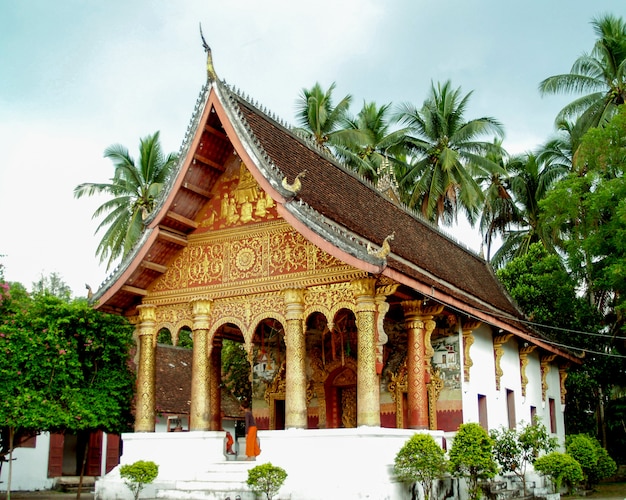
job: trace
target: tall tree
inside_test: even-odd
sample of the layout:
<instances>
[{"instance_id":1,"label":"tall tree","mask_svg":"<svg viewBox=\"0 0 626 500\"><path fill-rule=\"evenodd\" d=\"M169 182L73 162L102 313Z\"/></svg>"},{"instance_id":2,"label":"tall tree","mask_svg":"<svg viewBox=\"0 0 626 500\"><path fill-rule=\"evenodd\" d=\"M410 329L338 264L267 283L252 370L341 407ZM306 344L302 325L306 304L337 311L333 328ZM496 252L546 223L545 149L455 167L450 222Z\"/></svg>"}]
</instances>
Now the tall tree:
<instances>
[{"instance_id":1,"label":"tall tree","mask_svg":"<svg viewBox=\"0 0 626 500\"><path fill-rule=\"evenodd\" d=\"M379 107L375 102L368 103L364 102L363 107L356 116L346 115L342 121L343 130L358 132L351 137L358 142L349 142L336 147L338 156L357 172L372 181L376 180L377 174L383 161L398 162L397 155L405 151L404 142L407 131L406 129L391 130L390 117L391 108L390 103Z\"/></svg>"},{"instance_id":2,"label":"tall tree","mask_svg":"<svg viewBox=\"0 0 626 500\"><path fill-rule=\"evenodd\" d=\"M503 136L503 128L498 121L490 117L483 117L466 121L464 117L472 91L463 97L460 88L453 89L449 80L442 84L432 85L430 94L419 109L407 102L399 107L396 116L398 122L408 127L407 144L416 160L401 182L408 206L417 206L426 218L436 223L453 224L460 209L466 214L471 224L475 222L482 206L483 194L475 178L479 173L500 171L500 167L487 157L487 152L494 147L492 143L479 140L483 136Z\"/></svg>"},{"instance_id":3,"label":"tall tree","mask_svg":"<svg viewBox=\"0 0 626 500\"><path fill-rule=\"evenodd\" d=\"M333 93L337 84L333 83L325 91L320 84L316 83L311 89L303 89L296 103L296 119L300 126L299 131L308 136L321 147L329 151L333 145L343 145L359 143L362 139L358 131L343 129L342 124L348 112L352 99L351 95L346 95L335 105L333 101Z\"/></svg>"},{"instance_id":4,"label":"tall tree","mask_svg":"<svg viewBox=\"0 0 626 500\"><path fill-rule=\"evenodd\" d=\"M509 164L509 186L517 207L515 218L511 220L508 226L502 233L503 241L501 246L494 255L492 263L495 267L499 267L513 258L527 253L531 244L539 242L550 251L555 251L555 239L553 235L543 223L540 218L540 201L545 198L551 186L566 172L561 165L541 162L535 153L526 153L511 160Z\"/></svg>"},{"instance_id":5,"label":"tall tree","mask_svg":"<svg viewBox=\"0 0 626 500\"><path fill-rule=\"evenodd\" d=\"M488 153L488 157L500 166L503 171L493 171L477 177L479 184L483 187L484 203L479 222L479 227L482 237L482 244L487 248L485 257L488 262L491 258L491 250L494 238L503 234L512 223L519 222L520 218L519 211L515 203L511 192L508 174L508 166L510 159L508 155L501 147L501 140L495 142L496 148Z\"/></svg>"},{"instance_id":6,"label":"tall tree","mask_svg":"<svg viewBox=\"0 0 626 500\"><path fill-rule=\"evenodd\" d=\"M578 131L577 135L582 136L589 128L605 125L615 113L616 107L626 101L626 23L620 18L610 14L606 14L591 21L597 39L591 53L584 53L574 63L569 73L548 77L540 83L539 90L543 95L548 94L574 93L579 94L588 92L567 105L559 112L556 120L557 124L565 120L575 120Z\"/></svg>"},{"instance_id":7,"label":"tall tree","mask_svg":"<svg viewBox=\"0 0 626 500\"><path fill-rule=\"evenodd\" d=\"M104 156L112 160L115 171L110 183L82 183L73 190L76 198L98 194L103 194L112 197L94 211L93 218L104 216L95 233L106 229L95 254L100 256L100 262L107 261L107 270L116 259L126 255L140 238L144 228L144 221L154 209L156 200L170 174L176 165L178 157L175 153L164 154L160 144L159 131L140 140L138 163L131 157L127 148L116 143L105 150Z\"/></svg>"}]
</instances>

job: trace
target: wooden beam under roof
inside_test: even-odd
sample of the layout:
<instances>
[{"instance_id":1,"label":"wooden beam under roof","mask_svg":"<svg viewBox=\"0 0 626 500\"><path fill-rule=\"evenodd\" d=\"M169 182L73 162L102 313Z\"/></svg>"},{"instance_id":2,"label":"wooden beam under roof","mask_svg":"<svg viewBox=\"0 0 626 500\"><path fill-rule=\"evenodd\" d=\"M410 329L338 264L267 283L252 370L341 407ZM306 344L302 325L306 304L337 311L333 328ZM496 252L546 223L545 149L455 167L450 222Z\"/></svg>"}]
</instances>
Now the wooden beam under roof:
<instances>
[{"instance_id":1,"label":"wooden beam under roof","mask_svg":"<svg viewBox=\"0 0 626 500\"><path fill-rule=\"evenodd\" d=\"M147 290L132 286L128 285L121 286L121 290L129 293L142 296L146 296L149 292Z\"/></svg>"},{"instance_id":2,"label":"wooden beam under roof","mask_svg":"<svg viewBox=\"0 0 626 500\"><path fill-rule=\"evenodd\" d=\"M181 246L186 247L188 242L187 243L187 238L183 235L175 233L165 229L161 225L159 228L159 233L158 237L164 240L175 244Z\"/></svg>"},{"instance_id":3,"label":"wooden beam under roof","mask_svg":"<svg viewBox=\"0 0 626 500\"><path fill-rule=\"evenodd\" d=\"M182 186L183 188L193 192L208 199L212 198L212 194L207 190L195 184L187 182L185 182Z\"/></svg>"},{"instance_id":4,"label":"wooden beam under roof","mask_svg":"<svg viewBox=\"0 0 626 500\"><path fill-rule=\"evenodd\" d=\"M140 265L144 268L147 269L163 274L167 271L167 267L163 265L153 262L145 260L143 260Z\"/></svg>"},{"instance_id":5,"label":"wooden beam under roof","mask_svg":"<svg viewBox=\"0 0 626 500\"><path fill-rule=\"evenodd\" d=\"M197 154L194 154L193 158L198 161L214 168L215 168L220 171L224 171L224 166L212 160L201 155L196 153Z\"/></svg>"},{"instance_id":6,"label":"wooden beam under roof","mask_svg":"<svg viewBox=\"0 0 626 500\"><path fill-rule=\"evenodd\" d=\"M228 140L228 137L226 133L208 124L205 124L204 129L206 131L224 140Z\"/></svg>"},{"instance_id":7,"label":"wooden beam under roof","mask_svg":"<svg viewBox=\"0 0 626 500\"><path fill-rule=\"evenodd\" d=\"M191 219L190 219L175 212L171 210L167 212L167 217L168 217L174 220L183 224L192 229L197 229L198 225L199 224Z\"/></svg>"}]
</instances>

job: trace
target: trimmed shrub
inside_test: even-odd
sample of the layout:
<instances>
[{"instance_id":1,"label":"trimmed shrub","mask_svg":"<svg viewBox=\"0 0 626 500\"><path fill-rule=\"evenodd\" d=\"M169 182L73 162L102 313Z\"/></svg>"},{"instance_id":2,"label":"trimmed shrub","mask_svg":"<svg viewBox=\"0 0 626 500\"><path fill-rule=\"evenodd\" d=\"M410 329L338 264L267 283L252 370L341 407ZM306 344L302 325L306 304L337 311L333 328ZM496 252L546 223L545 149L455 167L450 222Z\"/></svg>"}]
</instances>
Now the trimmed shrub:
<instances>
[{"instance_id":1,"label":"trimmed shrub","mask_svg":"<svg viewBox=\"0 0 626 500\"><path fill-rule=\"evenodd\" d=\"M424 499L427 500L431 497L434 481L444 475L447 471L447 461L445 457L445 453L430 434L423 434L417 433L410 438L403 446L395 457L394 466L394 472L400 480L413 483L418 482L421 484L424 491Z\"/></svg>"},{"instance_id":2,"label":"trimmed shrub","mask_svg":"<svg viewBox=\"0 0 626 500\"><path fill-rule=\"evenodd\" d=\"M120 467L120 475L133 494L135 500L137 500L142 489L148 484L152 483L158 475L158 465L151 461L138 461L131 464L127 464Z\"/></svg>"},{"instance_id":3,"label":"trimmed shrub","mask_svg":"<svg viewBox=\"0 0 626 500\"><path fill-rule=\"evenodd\" d=\"M577 434L566 437L566 447L567 453L574 457L580 464L583 470L585 485L585 489L592 489L602 480L614 474L617 468L615 461L610 457L608 453L600 444L598 440L586 434Z\"/></svg>"},{"instance_id":4,"label":"trimmed shrub","mask_svg":"<svg viewBox=\"0 0 626 500\"><path fill-rule=\"evenodd\" d=\"M251 490L256 494L265 494L267 500L271 500L274 495L279 491L287 477L287 474L285 470L268 462L249 469L247 483Z\"/></svg>"},{"instance_id":5,"label":"trimmed shrub","mask_svg":"<svg viewBox=\"0 0 626 500\"><path fill-rule=\"evenodd\" d=\"M493 457L493 441L485 430L477 423L468 423L460 425L450 451L450 461L451 471L455 476L464 477L468 480L468 491L470 500L475 500L481 497L482 492L479 484L479 480L489 479L495 476L497 472L497 465Z\"/></svg>"},{"instance_id":6,"label":"trimmed shrub","mask_svg":"<svg viewBox=\"0 0 626 500\"><path fill-rule=\"evenodd\" d=\"M560 493L561 486L565 485L572 488L582 481L584 477L582 469L579 463L570 455L566 453L553 452L538 458L534 463L535 470L541 474L549 478L553 487L553 493Z\"/></svg>"}]
</instances>

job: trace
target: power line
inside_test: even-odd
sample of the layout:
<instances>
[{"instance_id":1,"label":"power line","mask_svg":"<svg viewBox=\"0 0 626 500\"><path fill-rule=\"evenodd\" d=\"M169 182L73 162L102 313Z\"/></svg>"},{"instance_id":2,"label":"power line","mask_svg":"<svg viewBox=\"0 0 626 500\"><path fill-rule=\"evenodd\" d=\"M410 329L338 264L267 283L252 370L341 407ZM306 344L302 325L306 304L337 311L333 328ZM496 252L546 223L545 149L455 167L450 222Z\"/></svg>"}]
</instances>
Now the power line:
<instances>
[{"instance_id":1,"label":"power line","mask_svg":"<svg viewBox=\"0 0 626 500\"><path fill-rule=\"evenodd\" d=\"M515 321L524 324L558 330L572 333L576 333L593 336L607 337L615 339L626 340L626 337L613 336L609 335L590 332L586 332L558 327L553 327L520 319L507 314L492 312L494 311L479 310L483 313L494 316ZM590 350L585 348L577 347L572 346L555 342L545 338L540 339L548 344L558 347L583 352L605 356L626 359L626 355L616 354ZM445 304L449 309L452 309L461 314L468 315L468 313L456 307ZM484 320L473 315L469 315L482 322Z\"/></svg>"},{"instance_id":2,"label":"power line","mask_svg":"<svg viewBox=\"0 0 626 500\"><path fill-rule=\"evenodd\" d=\"M584 352L611 357L620 358L626 359L626 355L616 354L590 350L585 348L575 347L547 340L543 340L547 343L555 346Z\"/></svg>"}]
</instances>

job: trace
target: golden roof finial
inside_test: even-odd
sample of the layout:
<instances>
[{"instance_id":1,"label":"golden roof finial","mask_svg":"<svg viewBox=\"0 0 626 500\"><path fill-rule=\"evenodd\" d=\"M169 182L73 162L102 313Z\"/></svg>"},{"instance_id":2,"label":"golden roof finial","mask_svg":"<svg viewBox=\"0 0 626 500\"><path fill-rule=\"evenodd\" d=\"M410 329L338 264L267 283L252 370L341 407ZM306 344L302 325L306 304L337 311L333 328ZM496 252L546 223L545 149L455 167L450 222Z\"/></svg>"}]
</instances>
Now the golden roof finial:
<instances>
[{"instance_id":1,"label":"golden roof finial","mask_svg":"<svg viewBox=\"0 0 626 500\"><path fill-rule=\"evenodd\" d=\"M211 49L205 39L203 35L202 28L200 22L200 33L204 50L207 54L207 77L210 82L219 80L218 78L213 65L212 54Z\"/></svg>"}]
</instances>

